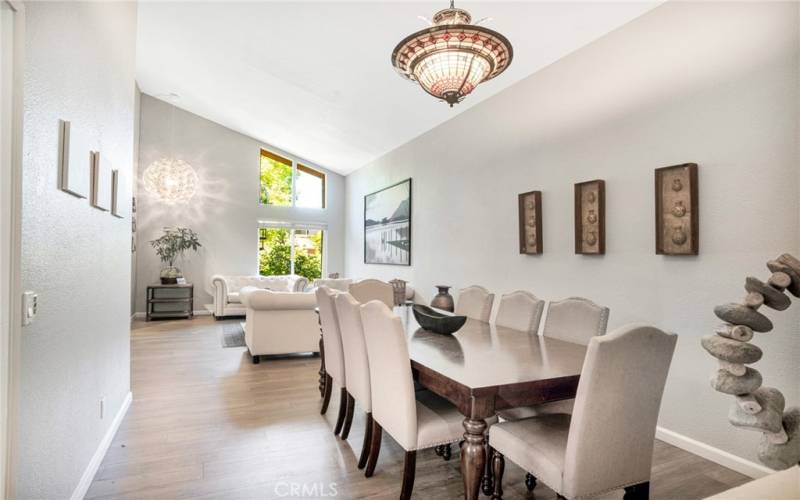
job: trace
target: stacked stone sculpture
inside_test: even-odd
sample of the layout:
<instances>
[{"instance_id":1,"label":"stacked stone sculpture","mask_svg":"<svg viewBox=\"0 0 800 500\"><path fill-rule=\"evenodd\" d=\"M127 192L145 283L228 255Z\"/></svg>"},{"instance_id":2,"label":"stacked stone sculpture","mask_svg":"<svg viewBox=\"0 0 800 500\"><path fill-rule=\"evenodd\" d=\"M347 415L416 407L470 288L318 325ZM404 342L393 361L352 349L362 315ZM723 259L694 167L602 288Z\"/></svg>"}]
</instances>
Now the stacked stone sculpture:
<instances>
[{"instance_id":1,"label":"stacked stone sculpture","mask_svg":"<svg viewBox=\"0 0 800 500\"><path fill-rule=\"evenodd\" d=\"M774 388L762 386L762 376L756 369L746 366L761 360L763 353L759 347L750 343L755 333L770 332L773 328L772 320L757 310L763 306L779 311L787 309L792 302L785 290L800 299L800 260L789 254L784 254L766 264L771 274L766 283L754 277L747 277L745 283L746 295L741 304L730 303L714 307L715 315L724 322L715 331L716 335L708 335L701 339L701 346L719 361L719 367L711 378L711 385L715 390L735 396L727 417L732 425L761 432L762 436L758 451L758 458L767 466L777 470L786 469L800 463L800 407L785 409L785 400L782 393Z\"/></svg>"}]
</instances>

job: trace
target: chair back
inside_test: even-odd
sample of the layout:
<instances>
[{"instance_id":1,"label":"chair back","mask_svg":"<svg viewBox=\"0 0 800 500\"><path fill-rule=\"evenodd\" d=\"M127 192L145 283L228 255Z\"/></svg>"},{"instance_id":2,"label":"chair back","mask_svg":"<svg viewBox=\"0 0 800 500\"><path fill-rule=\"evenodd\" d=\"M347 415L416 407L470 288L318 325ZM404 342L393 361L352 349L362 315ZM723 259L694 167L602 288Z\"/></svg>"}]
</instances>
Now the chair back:
<instances>
[{"instance_id":1,"label":"chair back","mask_svg":"<svg viewBox=\"0 0 800 500\"><path fill-rule=\"evenodd\" d=\"M678 336L647 325L627 325L603 337L594 337L590 340L579 383L566 446L563 495L572 498L648 481L650 476L656 425L666 379Z\"/></svg>"},{"instance_id":2,"label":"chair back","mask_svg":"<svg viewBox=\"0 0 800 500\"><path fill-rule=\"evenodd\" d=\"M455 314L485 322L489 322L494 298L494 294L480 286L475 285L462 289L459 294L458 301L455 307Z\"/></svg>"},{"instance_id":3,"label":"chair back","mask_svg":"<svg viewBox=\"0 0 800 500\"><path fill-rule=\"evenodd\" d=\"M325 370L340 387L346 387L345 370L342 343L338 316L334 302L334 297L338 292L332 290L325 286L320 286L315 290L319 312L325 358Z\"/></svg>"},{"instance_id":4,"label":"chair back","mask_svg":"<svg viewBox=\"0 0 800 500\"><path fill-rule=\"evenodd\" d=\"M592 337L606 334L609 312L609 308L598 305L587 299L578 297L572 297L559 301L554 301L549 303L547 316L543 328L543 335L565 341L587 345Z\"/></svg>"},{"instance_id":5,"label":"chair back","mask_svg":"<svg viewBox=\"0 0 800 500\"><path fill-rule=\"evenodd\" d=\"M499 305L497 315L495 319L496 325L509 328L528 332L532 334L537 334L544 307L545 301L539 299L530 292L520 290L502 296Z\"/></svg>"},{"instance_id":6,"label":"chair back","mask_svg":"<svg viewBox=\"0 0 800 500\"><path fill-rule=\"evenodd\" d=\"M334 300L339 321L344 358L345 371L347 375L347 390L359 403L365 412L371 412L371 399L369 366L361 317L360 303L348 292L338 293Z\"/></svg>"},{"instance_id":7,"label":"chair back","mask_svg":"<svg viewBox=\"0 0 800 500\"><path fill-rule=\"evenodd\" d=\"M382 302L374 300L360 307L369 361L373 418L406 450L415 449L417 442L417 421L416 402L410 360L405 333L400 319Z\"/></svg>"},{"instance_id":8,"label":"chair back","mask_svg":"<svg viewBox=\"0 0 800 500\"><path fill-rule=\"evenodd\" d=\"M372 300L379 300L385 304L391 309L394 305L394 289L391 284L375 279L366 279L350 284L348 291L357 302L364 304Z\"/></svg>"}]
</instances>

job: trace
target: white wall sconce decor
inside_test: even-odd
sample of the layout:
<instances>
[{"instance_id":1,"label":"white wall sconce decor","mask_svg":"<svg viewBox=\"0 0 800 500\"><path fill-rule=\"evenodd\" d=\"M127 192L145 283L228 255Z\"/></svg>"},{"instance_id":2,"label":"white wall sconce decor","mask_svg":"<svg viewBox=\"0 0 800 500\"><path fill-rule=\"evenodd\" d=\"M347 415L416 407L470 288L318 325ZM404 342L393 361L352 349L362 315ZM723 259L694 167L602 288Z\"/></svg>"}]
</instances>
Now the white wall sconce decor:
<instances>
[{"instance_id":1,"label":"white wall sconce decor","mask_svg":"<svg viewBox=\"0 0 800 500\"><path fill-rule=\"evenodd\" d=\"M173 152L174 124L175 120L175 102L181 97L177 94L169 93L162 96L171 104L170 117L170 136L169 147L170 155L159 159L150 164L143 173L143 182L146 190L166 203L170 205L186 203L196 194L199 183L198 175L189 163L181 159L176 158Z\"/></svg>"},{"instance_id":2,"label":"white wall sconce decor","mask_svg":"<svg viewBox=\"0 0 800 500\"><path fill-rule=\"evenodd\" d=\"M191 165L183 160L171 158L161 158L148 166L143 175L144 184L147 191L157 196L163 201L169 204L185 203L195 195L199 182L199 178Z\"/></svg>"},{"instance_id":3,"label":"white wall sconce decor","mask_svg":"<svg viewBox=\"0 0 800 500\"><path fill-rule=\"evenodd\" d=\"M60 120L59 155L59 189L80 198L88 198L91 186L90 172L92 168L93 158L89 139L83 132L68 121Z\"/></svg>"},{"instance_id":4,"label":"white wall sconce decor","mask_svg":"<svg viewBox=\"0 0 800 500\"><path fill-rule=\"evenodd\" d=\"M111 207L112 190L111 165L109 160L98 152L93 152L94 161L92 162L91 195L90 202L92 206L104 211L109 211Z\"/></svg>"}]
</instances>

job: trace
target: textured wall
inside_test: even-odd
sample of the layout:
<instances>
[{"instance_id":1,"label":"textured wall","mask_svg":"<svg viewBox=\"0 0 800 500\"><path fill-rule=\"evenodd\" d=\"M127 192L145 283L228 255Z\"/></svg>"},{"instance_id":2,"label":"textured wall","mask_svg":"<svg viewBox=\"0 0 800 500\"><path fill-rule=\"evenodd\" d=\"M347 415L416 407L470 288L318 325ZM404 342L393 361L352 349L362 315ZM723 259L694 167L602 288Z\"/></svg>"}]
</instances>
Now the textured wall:
<instances>
[{"instance_id":1,"label":"textured wall","mask_svg":"<svg viewBox=\"0 0 800 500\"><path fill-rule=\"evenodd\" d=\"M680 334L662 408L660 425L753 461L760 434L732 428L726 421L730 397L714 392L707 381L715 363L699 346L700 337L714 330L713 305L742 298L745 275L766 276L765 261L787 251L800 255L798 164L799 5L795 3L675 3L657 8L347 177L346 275L353 277L403 278L411 281L429 301L439 283L463 287L477 282L499 293L525 288L548 300L581 294L611 308L609 329L631 322L646 322ZM700 256L669 257L654 255L654 168L686 162L699 163ZM413 176L412 267L363 265L363 194ZM763 373L766 385L780 387L790 403L800 404L800 303L784 312L767 311L777 325L774 332L756 337L766 356L755 366ZM573 229L573 183L598 178L606 179L607 247L606 256L575 256ZM543 190L543 256L518 255L517 193L535 189Z\"/></svg>"},{"instance_id":2,"label":"textured wall","mask_svg":"<svg viewBox=\"0 0 800 500\"><path fill-rule=\"evenodd\" d=\"M175 109L173 127L171 105L142 93L141 109L137 235L136 311L145 311L145 290L147 285L158 281L161 264L148 242L160 236L163 227L177 225L189 227L197 232L204 247L198 255L191 255L179 265L187 279L195 284L195 310L203 310L203 305L213 302L209 293L211 275L216 274L258 274L258 220L284 220L300 222L327 222L328 228L326 246L327 272L343 272L344 197L344 177L321 168L327 175L327 209L316 209L260 206L258 202L260 149L265 148L292 159L279 150L186 111ZM154 160L170 155L186 160L194 167L200 179L200 190L189 204L169 206L149 194L141 185L141 175ZM316 168L313 163L297 160Z\"/></svg>"},{"instance_id":3,"label":"textured wall","mask_svg":"<svg viewBox=\"0 0 800 500\"><path fill-rule=\"evenodd\" d=\"M130 223L90 207L88 202L57 190L59 118L68 119L85 131L116 168L130 176L133 157L134 92L136 13L135 3L50 3L30 2L27 6L26 59L24 82L24 155L23 159L22 260L23 288L39 293L39 313L34 323L22 330L21 372L17 492L20 499L65 499L71 495L130 388L129 318L130 268ZM100 419L100 399L105 397L105 419ZM122 200L129 199L131 193L122 193Z\"/></svg>"}]
</instances>

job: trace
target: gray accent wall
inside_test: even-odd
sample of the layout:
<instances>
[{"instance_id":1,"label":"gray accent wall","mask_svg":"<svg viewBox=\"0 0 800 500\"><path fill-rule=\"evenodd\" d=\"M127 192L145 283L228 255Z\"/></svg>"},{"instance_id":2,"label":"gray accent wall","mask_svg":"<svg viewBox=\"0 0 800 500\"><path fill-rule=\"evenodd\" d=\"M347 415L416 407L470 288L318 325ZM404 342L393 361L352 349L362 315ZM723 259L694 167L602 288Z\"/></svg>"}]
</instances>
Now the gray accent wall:
<instances>
[{"instance_id":1,"label":"gray accent wall","mask_svg":"<svg viewBox=\"0 0 800 500\"><path fill-rule=\"evenodd\" d=\"M581 295L611 308L609 331L627 323L645 322L680 335L662 406L660 426L754 462L759 433L733 428L726 420L732 397L712 391L708 381L716 363L700 346L700 337L711 333L718 322L712 311L716 304L742 299L745 276L769 276L764 262L786 251L800 256L799 122L800 3L705 3L669 2L603 37L357 171L347 177L346 275L350 277L402 278L410 281L425 302L435 294L434 285L445 284L459 288L478 283L499 294L522 288L548 300ZM672 257L655 255L654 218L654 168L688 162L699 163L700 253L694 257ZM363 195L412 176L413 180L412 266L406 267L363 264ZM755 367L764 375L765 385L777 387L786 395L788 404L800 405L800 304L784 312L766 311L776 330L754 338L766 355ZM607 248L605 256L574 255L573 183L599 178L606 181ZM543 256L519 255L517 194L531 190L543 191ZM429 106L446 106L431 99Z\"/></svg>"},{"instance_id":2,"label":"gray accent wall","mask_svg":"<svg viewBox=\"0 0 800 500\"><path fill-rule=\"evenodd\" d=\"M68 119L85 133L123 175L131 176L133 163L136 24L137 12L135 3L26 2L26 48L24 75L24 109L21 271L24 289L39 293L38 315L32 325L22 328L19 397L16 440L16 499L63 499L70 498L130 391L130 219L118 219L89 205L88 201L58 190L59 119ZM105 416L100 418L100 398L105 400ZM130 200L130 191L121 194L121 200Z\"/></svg>"},{"instance_id":3,"label":"gray accent wall","mask_svg":"<svg viewBox=\"0 0 800 500\"><path fill-rule=\"evenodd\" d=\"M198 233L203 247L199 253L188 257L179 265L188 281L195 284L195 311L203 311L203 305L212 303L209 280L214 274L233 275L258 275L258 229L260 220L328 223L324 244L325 273L342 272L344 267L344 177L296 156L178 108L173 111L169 103L142 93L141 98L137 211L136 294L136 312L144 312L147 285L158 281L161 264L148 242L160 236L164 227L177 225L191 228ZM260 152L262 148L325 172L327 180L326 209L259 206L260 180ZM174 156L190 163L200 177L200 190L188 204L168 205L150 194L142 185L142 175L149 164L165 156Z\"/></svg>"}]
</instances>

